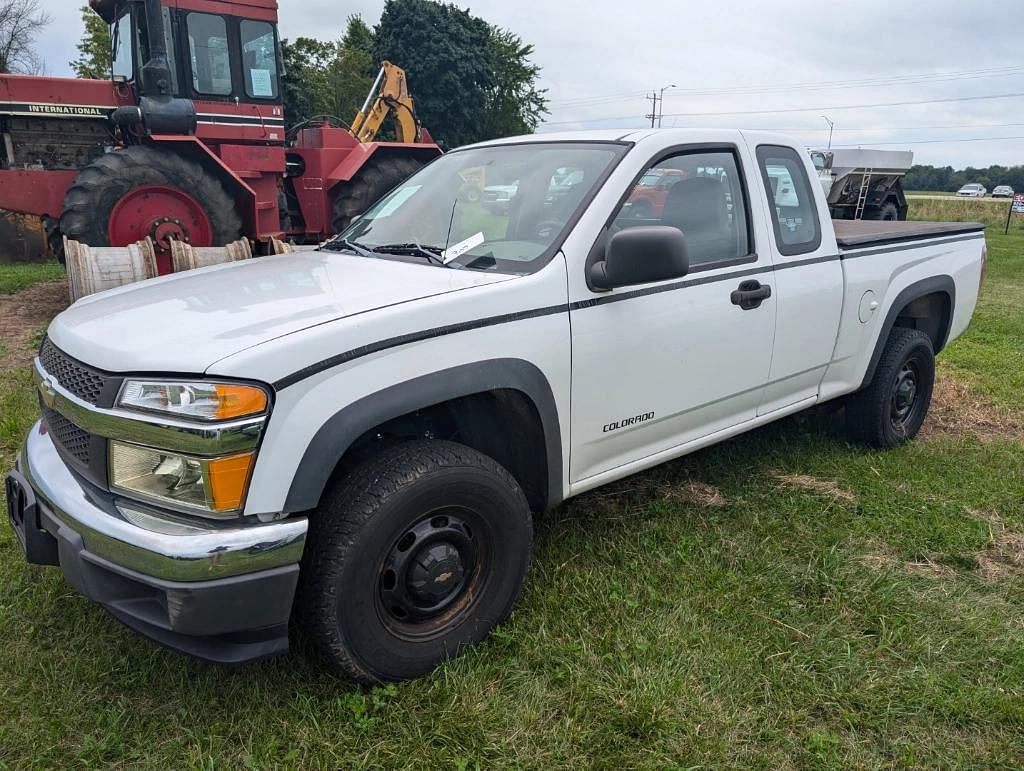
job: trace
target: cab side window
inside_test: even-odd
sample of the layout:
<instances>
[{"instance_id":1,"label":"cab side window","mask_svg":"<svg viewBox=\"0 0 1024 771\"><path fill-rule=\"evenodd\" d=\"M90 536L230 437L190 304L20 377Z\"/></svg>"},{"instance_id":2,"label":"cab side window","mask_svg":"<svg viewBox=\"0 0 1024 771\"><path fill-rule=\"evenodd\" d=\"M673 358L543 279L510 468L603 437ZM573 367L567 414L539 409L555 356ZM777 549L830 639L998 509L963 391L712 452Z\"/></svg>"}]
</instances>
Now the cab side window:
<instances>
[{"instance_id":1,"label":"cab side window","mask_svg":"<svg viewBox=\"0 0 1024 771\"><path fill-rule=\"evenodd\" d=\"M193 12L187 16L187 26L193 87L196 92L209 95L228 96L233 92L226 20L220 16Z\"/></svg>"},{"instance_id":2,"label":"cab side window","mask_svg":"<svg viewBox=\"0 0 1024 771\"><path fill-rule=\"evenodd\" d=\"M815 251L821 245L821 231L814 197L802 158L792 148L768 145L757 147L757 157L772 213L772 223L779 252L786 256L797 255Z\"/></svg>"},{"instance_id":3,"label":"cab side window","mask_svg":"<svg viewBox=\"0 0 1024 771\"><path fill-rule=\"evenodd\" d=\"M611 231L642 225L662 225L678 228L686 236L691 267L702 266L749 256L753 250L750 241L747 204L736 155L730 150L682 153L659 160L644 172L615 217Z\"/></svg>"},{"instance_id":4,"label":"cab side window","mask_svg":"<svg viewBox=\"0 0 1024 771\"><path fill-rule=\"evenodd\" d=\"M276 39L273 27L267 22L244 20L240 24L240 29L243 58L243 74L247 96L255 98L267 99L278 98L278 85L276 51Z\"/></svg>"}]
</instances>

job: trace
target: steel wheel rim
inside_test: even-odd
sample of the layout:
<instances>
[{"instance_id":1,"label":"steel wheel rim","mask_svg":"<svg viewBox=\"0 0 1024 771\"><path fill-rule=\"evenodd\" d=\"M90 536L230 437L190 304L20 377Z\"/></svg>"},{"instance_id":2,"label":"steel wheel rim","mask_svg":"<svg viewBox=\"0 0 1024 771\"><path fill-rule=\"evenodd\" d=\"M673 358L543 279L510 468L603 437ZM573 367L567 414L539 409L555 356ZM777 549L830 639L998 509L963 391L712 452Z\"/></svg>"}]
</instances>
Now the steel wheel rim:
<instances>
[{"instance_id":1,"label":"steel wheel rim","mask_svg":"<svg viewBox=\"0 0 1024 771\"><path fill-rule=\"evenodd\" d=\"M428 512L398 534L378 565L374 590L377 615L383 625L397 637L420 640L440 636L461 624L476 604L485 585L490 549L483 521L476 512L460 507L445 507Z\"/></svg>"},{"instance_id":2,"label":"steel wheel rim","mask_svg":"<svg viewBox=\"0 0 1024 771\"><path fill-rule=\"evenodd\" d=\"M921 393L921 375L919 366L916 360L910 359L903 364L896 376L890 396L890 421L894 430L901 435L906 435L908 431L908 426L916 420L922 404Z\"/></svg>"},{"instance_id":3,"label":"steel wheel rim","mask_svg":"<svg viewBox=\"0 0 1024 771\"><path fill-rule=\"evenodd\" d=\"M108 238L112 246L124 246L151 237L160 253L169 253L171 241L177 240L199 247L213 246L213 229L209 218L201 205L191 195L174 187L161 185L149 185L133 189L124 195L113 208L108 224Z\"/></svg>"}]
</instances>

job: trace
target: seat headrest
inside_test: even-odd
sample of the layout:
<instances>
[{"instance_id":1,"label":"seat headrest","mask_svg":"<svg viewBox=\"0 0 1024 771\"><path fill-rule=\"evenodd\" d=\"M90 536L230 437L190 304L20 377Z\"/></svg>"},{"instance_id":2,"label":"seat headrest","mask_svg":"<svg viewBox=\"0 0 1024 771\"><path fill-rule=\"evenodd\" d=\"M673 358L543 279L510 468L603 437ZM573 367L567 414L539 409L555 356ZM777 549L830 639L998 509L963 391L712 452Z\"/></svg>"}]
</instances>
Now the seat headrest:
<instances>
[{"instance_id":1,"label":"seat headrest","mask_svg":"<svg viewBox=\"0 0 1024 771\"><path fill-rule=\"evenodd\" d=\"M728 210L724 187L719 180L709 177L695 177L682 180L673 187L667 196L662 215L662 224L680 228L684 233L711 228L720 229L728 225Z\"/></svg>"}]
</instances>

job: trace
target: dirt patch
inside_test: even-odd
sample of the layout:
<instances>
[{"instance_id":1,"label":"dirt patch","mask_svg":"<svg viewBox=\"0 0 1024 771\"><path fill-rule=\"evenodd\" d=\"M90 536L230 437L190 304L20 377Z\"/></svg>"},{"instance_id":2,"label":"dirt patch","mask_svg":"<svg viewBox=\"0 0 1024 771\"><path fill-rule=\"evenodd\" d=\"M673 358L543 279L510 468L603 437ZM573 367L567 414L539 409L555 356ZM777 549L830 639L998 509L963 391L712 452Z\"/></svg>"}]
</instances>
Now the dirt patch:
<instances>
[{"instance_id":1,"label":"dirt patch","mask_svg":"<svg viewBox=\"0 0 1024 771\"><path fill-rule=\"evenodd\" d=\"M1024 535L1009 529L998 514L994 512L981 512L969 511L968 513L986 524L989 530L989 540L984 549L974 555L982 575L986 580L995 581L1007 576L1024 572Z\"/></svg>"},{"instance_id":2,"label":"dirt patch","mask_svg":"<svg viewBox=\"0 0 1024 771\"><path fill-rule=\"evenodd\" d=\"M616 515L624 513L634 513L657 501L667 501L680 502L705 507L721 507L727 505L727 499L718 488L705 482L690 478L673 482L660 479L655 475L640 474L608 485L573 499L570 503L571 508L582 507L589 510L615 511Z\"/></svg>"},{"instance_id":3,"label":"dirt patch","mask_svg":"<svg viewBox=\"0 0 1024 771\"><path fill-rule=\"evenodd\" d=\"M977 396L966 383L945 372L938 372L928 417L919 434L919 438L928 439L940 436L961 436L965 434L972 434L982 439L999 439L1024 440L1024 417L1010 410L993 405Z\"/></svg>"},{"instance_id":4,"label":"dirt patch","mask_svg":"<svg viewBox=\"0 0 1024 771\"><path fill-rule=\"evenodd\" d=\"M38 284L14 294L0 296L0 369L5 370L29 365L35 353L34 336L56 315L69 305L67 282L59 281Z\"/></svg>"},{"instance_id":5,"label":"dirt patch","mask_svg":"<svg viewBox=\"0 0 1024 771\"><path fill-rule=\"evenodd\" d=\"M977 573L983 581L995 583L1012 576L1024 575L1024 534L1009 529L998 513L967 510L965 514L986 524L990 535L984 547L975 552L966 554L966 562L974 562L977 566ZM952 566L940 563L935 554L925 554L913 561L906 561L888 547L884 546L863 556L862 561L874 570L897 569L913 574L931 576L954 576L958 571Z\"/></svg>"},{"instance_id":6,"label":"dirt patch","mask_svg":"<svg viewBox=\"0 0 1024 771\"><path fill-rule=\"evenodd\" d=\"M854 494L842 488L835 481L819 479L808 475L796 474L787 474L773 470L768 470L768 475L784 486L809 492L828 498L834 502L839 502L855 504L857 500Z\"/></svg>"},{"instance_id":7,"label":"dirt patch","mask_svg":"<svg viewBox=\"0 0 1024 771\"><path fill-rule=\"evenodd\" d=\"M935 561L928 555L914 561L905 561L895 554L884 550L883 551L866 554L861 559L869 567L877 571L894 568L917 575L936 576L944 576L954 575L955 571L950 567Z\"/></svg>"}]
</instances>

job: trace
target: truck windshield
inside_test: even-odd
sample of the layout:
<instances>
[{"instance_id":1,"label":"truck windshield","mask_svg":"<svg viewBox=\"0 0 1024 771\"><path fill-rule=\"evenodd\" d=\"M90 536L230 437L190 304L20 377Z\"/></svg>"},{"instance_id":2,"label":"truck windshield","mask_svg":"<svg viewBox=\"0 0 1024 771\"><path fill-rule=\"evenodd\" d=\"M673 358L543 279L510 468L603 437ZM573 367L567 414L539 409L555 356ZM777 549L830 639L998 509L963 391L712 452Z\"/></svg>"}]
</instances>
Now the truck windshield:
<instances>
[{"instance_id":1,"label":"truck windshield","mask_svg":"<svg viewBox=\"0 0 1024 771\"><path fill-rule=\"evenodd\" d=\"M325 248L351 251L367 256L398 256L452 267L525 274L542 266L554 245L592 192L627 148L615 143L539 143L493 146L453 152L439 158L382 199Z\"/></svg>"}]
</instances>

